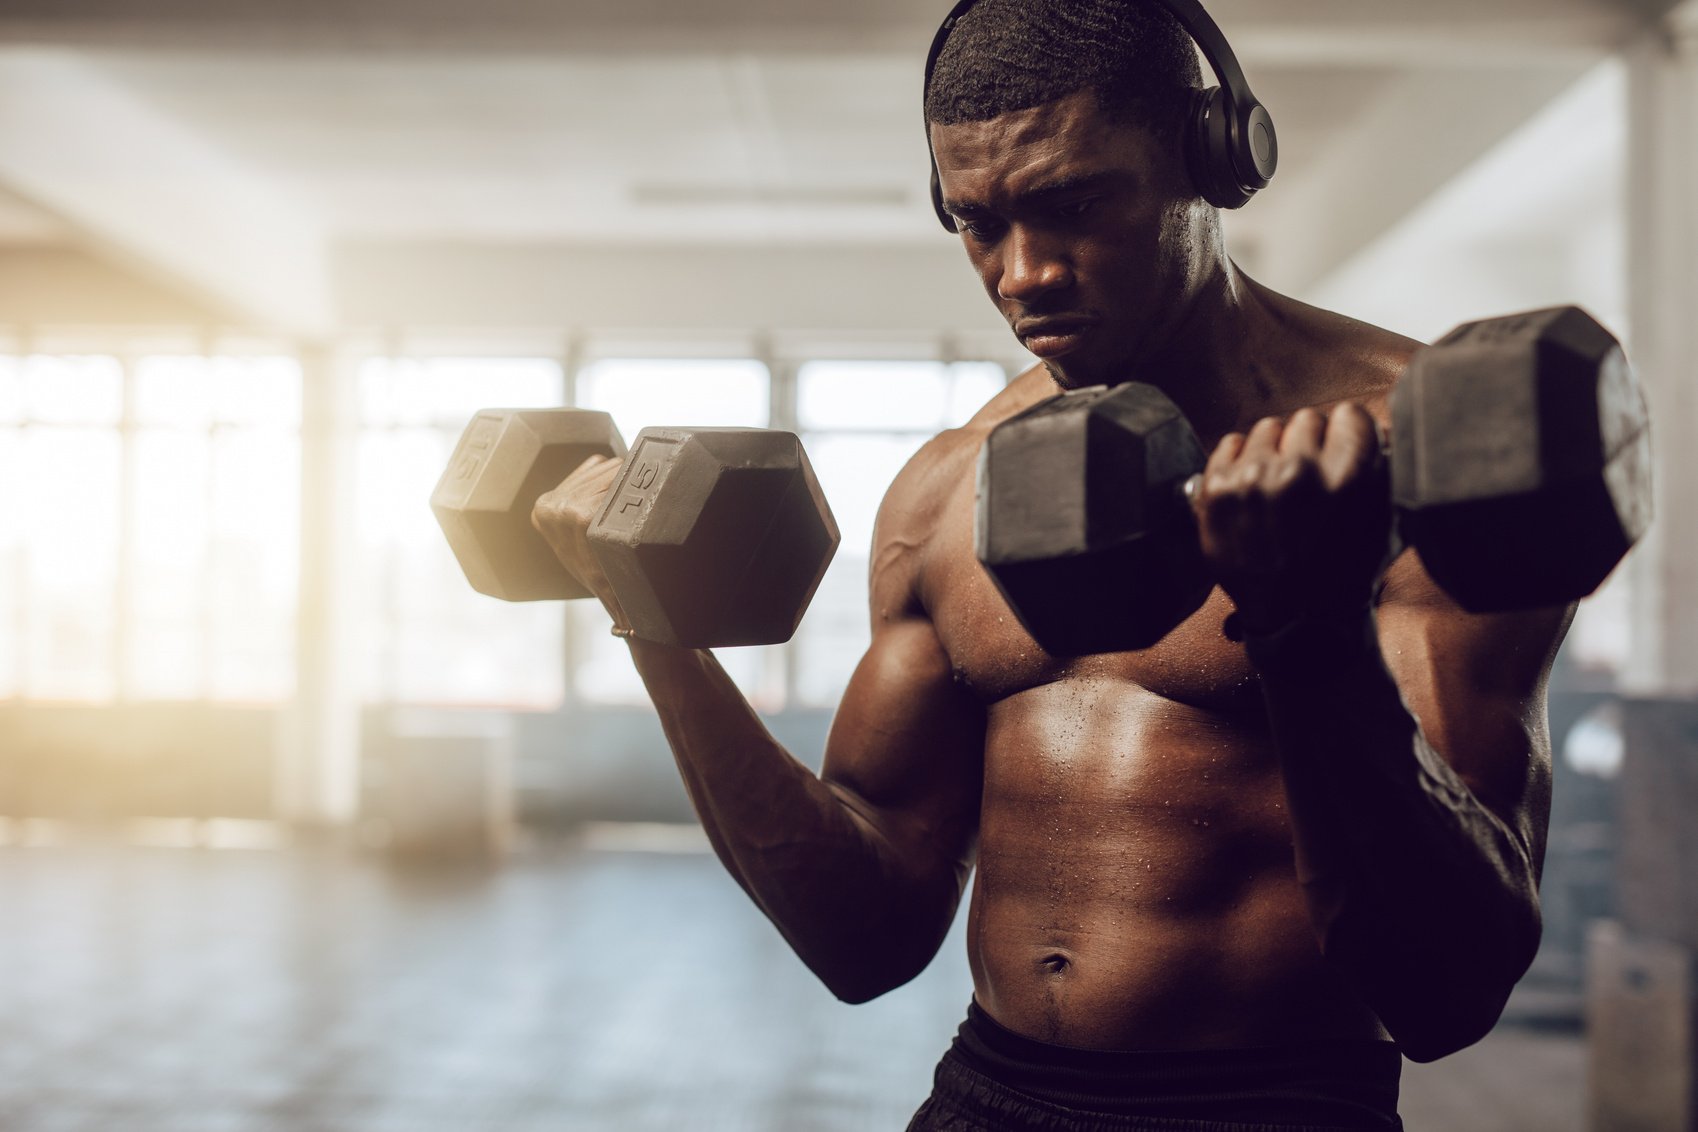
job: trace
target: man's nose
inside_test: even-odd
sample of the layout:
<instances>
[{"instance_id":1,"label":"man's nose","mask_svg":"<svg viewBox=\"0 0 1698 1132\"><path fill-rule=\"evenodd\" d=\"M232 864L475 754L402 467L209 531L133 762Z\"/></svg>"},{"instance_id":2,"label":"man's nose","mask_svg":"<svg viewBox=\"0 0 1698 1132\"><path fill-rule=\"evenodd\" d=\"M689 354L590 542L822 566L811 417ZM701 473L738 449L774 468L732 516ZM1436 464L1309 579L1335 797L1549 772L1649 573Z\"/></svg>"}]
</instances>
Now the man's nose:
<instances>
[{"instance_id":1,"label":"man's nose","mask_svg":"<svg viewBox=\"0 0 1698 1132\"><path fill-rule=\"evenodd\" d=\"M1069 287L1074 282L1072 269L1061 249L1030 230L1017 227L1010 231L1002 246L1003 264L997 287L999 297L1011 302L1029 303L1048 293Z\"/></svg>"}]
</instances>

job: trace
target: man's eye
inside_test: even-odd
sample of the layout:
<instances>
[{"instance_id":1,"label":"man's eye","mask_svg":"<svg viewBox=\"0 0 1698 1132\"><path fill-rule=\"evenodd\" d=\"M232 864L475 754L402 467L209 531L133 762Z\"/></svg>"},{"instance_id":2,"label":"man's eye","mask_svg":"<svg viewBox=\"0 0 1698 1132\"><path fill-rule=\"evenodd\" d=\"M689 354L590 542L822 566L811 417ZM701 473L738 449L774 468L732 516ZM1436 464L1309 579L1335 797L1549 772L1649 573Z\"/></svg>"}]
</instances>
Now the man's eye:
<instances>
[{"instance_id":1,"label":"man's eye","mask_svg":"<svg viewBox=\"0 0 1698 1132\"><path fill-rule=\"evenodd\" d=\"M1057 206L1057 213L1062 217L1071 219L1081 217L1090 211L1097 202L1096 198L1087 198L1079 200L1071 201Z\"/></svg>"},{"instance_id":2,"label":"man's eye","mask_svg":"<svg viewBox=\"0 0 1698 1132\"><path fill-rule=\"evenodd\" d=\"M1001 230L995 222L987 220L962 220L958 219L957 224L959 231L978 240L985 240L993 237Z\"/></svg>"}]
</instances>

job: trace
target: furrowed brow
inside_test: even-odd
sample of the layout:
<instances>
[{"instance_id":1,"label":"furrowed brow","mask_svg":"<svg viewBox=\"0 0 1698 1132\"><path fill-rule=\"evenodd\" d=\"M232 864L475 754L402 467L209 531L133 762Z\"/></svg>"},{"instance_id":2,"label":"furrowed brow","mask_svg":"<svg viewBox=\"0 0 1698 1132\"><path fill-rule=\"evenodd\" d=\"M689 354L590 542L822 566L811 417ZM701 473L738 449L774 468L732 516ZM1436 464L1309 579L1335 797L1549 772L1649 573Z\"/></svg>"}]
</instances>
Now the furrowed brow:
<instances>
[{"instance_id":1,"label":"furrowed brow","mask_svg":"<svg viewBox=\"0 0 1698 1132\"><path fill-rule=\"evenodd\" d=\"M1018 204L1042 206L1056 198L1103 188L1121 179L1122 175L1119 171L1104 170L1100 172L1063 177L1040 185L1021 193L1017 199Z\"/></svg>"},{"instance_id":2,"label":"furrowed brow","mask_svg":"<svg viewBox=\"0 0 1698 1132\"><path fill-rule=\"evenodd\" d=\"M1013 201L1015 209L1041 208L1058 198L1106 187L1122 179L1124 174L1113 169L1093 173L1062 177L1023 191ZM967 219L997 213L997 209L987 202L968 199L945 199L944 208L948 213Z\"/></svg>"}]
</instances>

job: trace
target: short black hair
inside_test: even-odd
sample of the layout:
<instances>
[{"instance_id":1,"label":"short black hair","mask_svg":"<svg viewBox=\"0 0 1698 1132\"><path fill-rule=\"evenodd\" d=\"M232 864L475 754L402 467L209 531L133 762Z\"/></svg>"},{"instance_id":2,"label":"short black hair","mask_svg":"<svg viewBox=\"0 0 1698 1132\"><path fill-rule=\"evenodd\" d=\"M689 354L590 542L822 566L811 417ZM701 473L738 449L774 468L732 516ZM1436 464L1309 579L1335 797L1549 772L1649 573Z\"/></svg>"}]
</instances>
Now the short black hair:
<instances>
[{"instance_id":1,"label":"short black hair","mask_svg":"<svg viewBox=\"0 0 1698 1132\"><path fill-rule=\"evenodd\" d=\"M1192 40L1174 15L1155 0L980 0L956 25L941 52L925 96L926 121L942 125L985 121L1006 113L1043 105L1085 89L1094 90L1103 109L1121 121L1135 120L1156 130L1159 136L1176 139L1203 78Z\"/></svg>"}]
</instances>

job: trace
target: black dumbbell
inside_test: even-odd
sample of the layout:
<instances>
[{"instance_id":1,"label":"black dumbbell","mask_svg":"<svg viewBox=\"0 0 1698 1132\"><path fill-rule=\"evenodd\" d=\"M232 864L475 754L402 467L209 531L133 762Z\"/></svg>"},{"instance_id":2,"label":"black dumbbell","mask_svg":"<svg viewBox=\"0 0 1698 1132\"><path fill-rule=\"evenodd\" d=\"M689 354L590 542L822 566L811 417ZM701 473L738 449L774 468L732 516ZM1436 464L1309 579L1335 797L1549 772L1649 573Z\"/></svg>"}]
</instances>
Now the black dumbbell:
<instances>
[{"instance_id":1,"label":"black dumbbell","mask_svg":"<svg viewBox=\"0 0 1698 1132\"><path fill-rule=\"evenodd\" d=\"M1416 548L1427 571L1462 607L1477 613L1562 605L1593 593L1650 524L1650 457L1646 406L1618 342L1586 313L1569 306L1467 324L1417 354L1391 394L1391 485L1399 539ZM1156 387L1131 383L1065 393L1014 417L994 429L981 452L977 555L1029 633L1052 656L1147 649L1198 609L1213 587L1202 562L1185 484L1205 467L1206 455L1180 410Z\"/></svg>"},{"instance_id":2,"label":"black dumbbell","mask_svg":"<svg viewBox=\"0 0 1698 1132\"><path fill-rule=\"evenodd\" d=\"M798 437L775 430L726 428L651 428L641 431L629 453L607 413L573 410L491 410L482 411L470 422L431 498L431 505L470 584L481 593L511 601L583 598L590 594L565 571L530 522L535 501L591 455L624 457L620 473L588 530L589 543L636 635L657 642L695 648L779 643L791 639L840 541L838 529Z\"/></svg>"}]
</instances>

